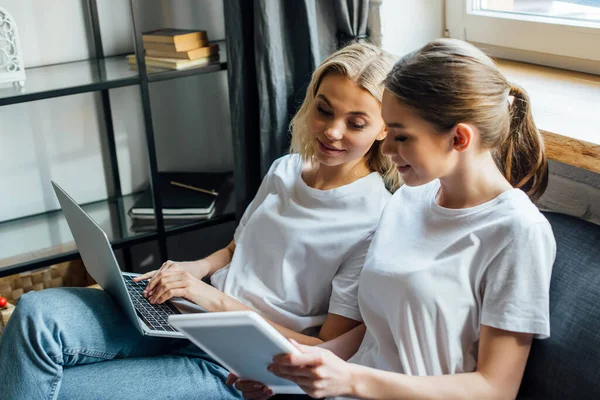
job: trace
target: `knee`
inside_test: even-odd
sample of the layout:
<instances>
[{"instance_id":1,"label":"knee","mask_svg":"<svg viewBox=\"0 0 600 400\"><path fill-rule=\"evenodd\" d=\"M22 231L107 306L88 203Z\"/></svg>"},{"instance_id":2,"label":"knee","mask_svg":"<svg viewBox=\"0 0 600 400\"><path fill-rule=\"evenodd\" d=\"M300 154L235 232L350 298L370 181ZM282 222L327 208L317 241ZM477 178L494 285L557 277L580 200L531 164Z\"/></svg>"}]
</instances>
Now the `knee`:
<instances>
[{"instance_id":1,"label":"knee","mask_svg":"<svg viewBox=\"0 0 600 400\"><path fill-rule=\"evenodd\" d=\"M34 291L23 294L18 300L16 304L16 307L10 320L21 321L34 319L35 320L38 315L45 313L45 309L49 303L48 302L48 296L43 289L43 291Z\"/></svg>"},{"instance_id":2,"label":"knee","mask_svg":"<svg viewBox=\"0 0 600 400\"><path fill-rule=\"evenodd\" d=\"M67 288L55 288L38 291L33 291L23 294L19 299L16 305L12 318L35 320L41 317L48 318L55 314L56 309L61 308L61 304L69 302L69 298L72 297L71 289Z\"/></svg>"}]
</instances>

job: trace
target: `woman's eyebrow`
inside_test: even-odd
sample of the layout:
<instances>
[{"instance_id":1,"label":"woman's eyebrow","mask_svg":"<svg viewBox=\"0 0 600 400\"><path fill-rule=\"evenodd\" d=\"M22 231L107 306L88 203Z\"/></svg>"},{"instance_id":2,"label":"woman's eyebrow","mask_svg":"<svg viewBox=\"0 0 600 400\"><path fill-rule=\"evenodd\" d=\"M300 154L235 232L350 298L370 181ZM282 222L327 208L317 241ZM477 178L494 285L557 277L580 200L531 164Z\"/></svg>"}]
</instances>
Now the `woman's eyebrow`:
<instances>
[{"instance_id":1,"label":"woman's eyebrow","mask_svg":"<svg viewBox=\"0 0 600 400\"><path fill-rule=\"evenodd\" d=\"M370 115L369 114L363 111L353 111L346 114L352 115L368 117ZM325 95L321 94L318 94L317 97L318 98L322 99L329 107L334 108L331 104L330 102Z\"/></svg>"},{"instance_id":2,"label":"woman's eyebrow","mask_svg":"<svg viewBox=\"0 0 600 400\"><path fill-rule=\"evenodd\" d=\"M386 124L388 128L392 128L403 129L406 127L401 123L397 122L391 122Z\"/></svg>"},{"instance_id":3,"label":"woman's eyebrow","mask_svg":"<svg viewBox=\"0 0 600 400\"><path fill-rule=\"evenodd\" d=\"M330 102L325 95L321 94L318 94L317 97L323 100L329 107L333 108Z\"/></svg>"}]
</instances>

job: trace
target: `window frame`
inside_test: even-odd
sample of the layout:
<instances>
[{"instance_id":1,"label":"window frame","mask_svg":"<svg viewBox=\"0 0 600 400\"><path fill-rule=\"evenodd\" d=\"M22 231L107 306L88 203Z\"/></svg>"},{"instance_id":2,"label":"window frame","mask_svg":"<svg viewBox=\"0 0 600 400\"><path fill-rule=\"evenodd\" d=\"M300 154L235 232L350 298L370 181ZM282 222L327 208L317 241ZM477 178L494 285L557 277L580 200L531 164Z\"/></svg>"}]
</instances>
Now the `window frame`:
<instances>
[{"instance_id":1,"label":"window frame","mask_svg":"<svg viewBox=\"0 0 600 400\"><path fill-rule=\"evenodd\" d=\"M512 51L519 53L519 57L508 57L531 62L551 65L551 62L540 62L536 54L558 59L568 60L569 64L576 66L569 68L589 72L589 64L598 65L600 71L600 23L592 22L571 21L567 19L561 20L551 17L517 14L499 11L487 11L475 9L474 4L477 0L445 0L446 19L446 36L461 39L478 44L482 47L488 46L493 50L487 52L494 56L494 49L503 49L504 53ZM523 59L523 54L531 54L530 59Z\"/></svg>"}]
</instances>

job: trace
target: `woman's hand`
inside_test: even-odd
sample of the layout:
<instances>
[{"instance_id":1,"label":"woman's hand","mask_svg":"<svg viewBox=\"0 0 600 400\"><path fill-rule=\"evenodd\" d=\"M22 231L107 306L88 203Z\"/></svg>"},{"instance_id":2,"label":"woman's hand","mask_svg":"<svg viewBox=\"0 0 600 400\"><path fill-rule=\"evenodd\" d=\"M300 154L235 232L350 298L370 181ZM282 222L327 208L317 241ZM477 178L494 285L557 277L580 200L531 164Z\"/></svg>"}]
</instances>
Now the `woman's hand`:
<instances>
[{"instance_id":1,"label":"woman's hand","mask_svg":"<svg viewBox=\"0 0 600 400\"><path fill-rule=\"evenodd\" d=\"M258 382L240 379L234 374L230 373L226 381L226 385L230 386L233 385L237 389L242 392L242 394L245 399L258 400L265 400L274 395L271 389L261 383Z\"/></svg>"},{"instance_id":2,"label":"woman's hand","mask_svg":"<svg viewBox=\"0 0 600 400\"><path fill-rule=\"evenodd\" d=\"M221 292L210 285L205 283L200 279L205 275L199 262L176 262L168 261L163 264L159 270L149 272L133 279L136 281L151 279L143 293L143 295L153 304L160 304L174 297L182 297L210 311L222 311L220 306L226 296Z\"/></svg>"},{"instance_id":3,"label":"woman's hand","mask_svg":"<svg viewBox=\"0 0 600 400\"><path fill-rule=\"evenodd\" d=\"M158 270L154 270L133 278L135 282L150 279L155 276L159 272L164 271L169 269L174 270L188 271L191 275L199 279L203 279L208 273L207 269L205 265L204 260L193 261L187 262L177 262L169 260L165 261ZM147 288L148 291L154 287L150 283Z\"/></svg>"},{"instance_id":4,"label":"woman's hand","mask_svg":"<svg viewBox=\"0 0 600 400\"><path fill-rule=\"evenodd\" d=\"M352 376L351 371L351 365L340 358L330 351L317 346L308 346L302 345L290 339L291 343L300 350L301 354L285 354L274 357L273 362L268 368L269 371L278 376L294 382L311 397L319 398L333 396L342 396L351 393Z\"/></svg>"}]
</instances>

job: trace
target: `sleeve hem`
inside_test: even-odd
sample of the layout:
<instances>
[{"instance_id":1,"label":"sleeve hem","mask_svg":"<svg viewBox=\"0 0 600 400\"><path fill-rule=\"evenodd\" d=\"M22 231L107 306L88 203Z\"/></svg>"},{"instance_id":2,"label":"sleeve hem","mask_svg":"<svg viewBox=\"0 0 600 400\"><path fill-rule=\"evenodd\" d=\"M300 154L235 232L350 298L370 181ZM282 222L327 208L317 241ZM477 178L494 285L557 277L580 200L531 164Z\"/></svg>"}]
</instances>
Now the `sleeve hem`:
<instances>
[{"instance_id":1,"label":"sleeve hem","mask_svg":"<svg viewBox=\"0 0 600 400\"><path fill-rule=\"evenodd\" d=\"M360 312L358 308L351 307L344 304L330 303L328 313L339 315L359 322L363 322Z\"/></svg>"},{"instance_id":2,"label":"sleeve hem","mask_svg":"<svg viewBox=\"0 0 600 400\"><path fill-rule=\"evenodd\" d=\"M548 321L538 320L532 320L520 318L504 318L493 316L483 316L480 324L495 328L513 332L533 334L535 339L545 339L550 337L550 327Z\"/></svg>"}]
</instances>

